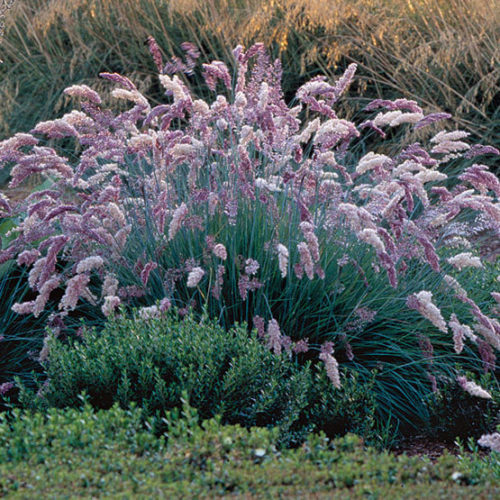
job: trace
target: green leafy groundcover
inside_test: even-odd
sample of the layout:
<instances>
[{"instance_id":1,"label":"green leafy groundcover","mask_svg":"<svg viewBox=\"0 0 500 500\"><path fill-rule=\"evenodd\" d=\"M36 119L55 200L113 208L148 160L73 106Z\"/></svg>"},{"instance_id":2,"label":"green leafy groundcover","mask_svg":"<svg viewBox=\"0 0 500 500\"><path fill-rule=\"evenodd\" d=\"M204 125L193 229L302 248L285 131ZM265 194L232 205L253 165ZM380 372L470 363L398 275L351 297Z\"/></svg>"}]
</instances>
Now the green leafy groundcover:
<instances>
[{"instance_id":1,"label":"green leafy groundcover","mask_svg":"<svg viewBox=\"0 0 500 500\"><path fill-rule=\"evenodd\" d=\"M60 498L89 497L136 498L201 498L228 495L249 498L310 497L319 498L416 498L499 498L500 463L498 452L481 459L476 453L455 457L445 454L434 465L426 458L396 456L364 447L360 438L350 434L330 442L324 435L312 434L301 448L278 451L275 445L277 431L260 428L245 429L237 425L225 426L216 418L199 423L196 411L185 403L180 418L177 409L168 414L168 433L158 439L151 433L140 409L122 410L116 404L110 409L96 412L87 404L81 409L52 409L45 413L32 413L16 410L0 415L0 495L7 495L11 498Z\"/></svg>"}]
</instances>

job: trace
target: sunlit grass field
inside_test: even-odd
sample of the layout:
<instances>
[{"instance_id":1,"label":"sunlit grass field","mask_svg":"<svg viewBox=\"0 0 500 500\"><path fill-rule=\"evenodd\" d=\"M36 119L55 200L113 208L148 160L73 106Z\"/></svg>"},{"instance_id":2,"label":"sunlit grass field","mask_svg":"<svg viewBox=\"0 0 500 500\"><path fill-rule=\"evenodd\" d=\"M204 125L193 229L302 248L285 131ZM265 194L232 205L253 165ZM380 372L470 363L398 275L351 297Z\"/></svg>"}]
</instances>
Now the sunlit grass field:
<instances>
[{"instance_id":1,"label":"sunlit grass field","mask_svg":"<svg viewBox=\"0 0 500 500\"><path fill-rule=\"evenodd\" d=\"M283 62L285 91L290 98L298 86L315 74L338 75L351 62L359 63L358 75L346 106L346 114L354 114L360 105L375 97L404 97L415 99L429 111L440 110L452 112L458 126L472 132L480 142L498 144L498 128L500 121L500 10L495 0L392 0L383 2L372 0L102 0L17 0L6 18L6 33L0 48L0 94L3 107L0 111L0 138L31 129L38 121L62 115L68 104L62 93L64 88L76 82L84 82L97 89L105 87L98 77L100 71L115 71L132 77L148 97L160 100L161 95L154 76L155 68L147 50L146 37L152 34L169 56L179 54L180 42L191 41L201 48L205 59L217 58L232 64L231 49L240 43L248 47L255 41L263 42Z\"/></svg>"}]
</instances>

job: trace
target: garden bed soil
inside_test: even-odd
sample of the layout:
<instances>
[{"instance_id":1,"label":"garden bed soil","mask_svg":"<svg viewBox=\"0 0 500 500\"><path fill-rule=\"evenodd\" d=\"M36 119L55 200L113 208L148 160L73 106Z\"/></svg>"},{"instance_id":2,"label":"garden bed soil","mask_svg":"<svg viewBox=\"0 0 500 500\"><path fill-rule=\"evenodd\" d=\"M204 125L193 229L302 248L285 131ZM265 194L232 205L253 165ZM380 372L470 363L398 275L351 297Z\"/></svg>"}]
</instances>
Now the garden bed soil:
<instances>
[{"instance_id":1,"label":"garden bed soil","mask_svg":"<svg viewBox=\"0 0 500 500\"><path fill-rule=\"evenodd\" d=\"M407 454L409 456L426 456L433 462L443 455L445 451L455 456L458 456L460 452L459 448L455 442L441 440L424 436L414 436L403 439L398 445L391 449L391 452L397 455ZM480 449L478 452L481 457L488 455L488 450L484 449Z\"/></svg>"}]
</instances>

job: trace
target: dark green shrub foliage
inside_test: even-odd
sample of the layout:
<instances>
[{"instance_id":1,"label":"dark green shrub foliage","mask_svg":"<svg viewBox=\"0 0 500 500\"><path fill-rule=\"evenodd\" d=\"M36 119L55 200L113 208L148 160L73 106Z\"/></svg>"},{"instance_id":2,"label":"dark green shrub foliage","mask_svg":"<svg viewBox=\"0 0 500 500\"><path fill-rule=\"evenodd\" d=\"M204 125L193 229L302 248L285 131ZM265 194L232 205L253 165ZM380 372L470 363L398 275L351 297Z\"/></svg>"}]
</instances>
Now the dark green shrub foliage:
<instances>
[{"instance_id":1,"label":"dark green shrub foliage","mask_svg":"<svg viewBox=\"0 0 500 500\"><path fill-rule=\"evenodd\" d=\"M196 408L203 419L219 414L224 422L252 426L280 426L282 444L292 445L302 441L307 433L315 429L324 429L331 435L355 431L367 436L374 427L375 405L369 385L360 383L356 377L346 380L342 389L336 391L321 369L311 368L309 364L302 366L286 354L277 357L253 333L249 336L246 326L238 326L227 332L214 322L203 319L199 321L190 315L182 319L169 314L161 318L149 319L111 319L101 331L86 329L83 333L83 339L64 341L52 338L49 342L49 356L46 368L48 379L40 391L42 399L37 401L56 407L72 407L81 405L80 394L85 391L91 406L106 409L117 403L126 409L134 402L143 407L147 415L163 415L164 411L180 406L183 392L187 394L191 405Z\"/></svg>"},{"instance_id":2,"label":"dark green shrub foliage","mask_svg":"<svg viewBox=\"0 0 500 500\"><path fill-rule=\"evenodd\" d=\"M258 422L262 424L269 423L271 418L265 415L273 413L274 417L286 408L288 399L294 399L294 381L302 374L296 366L275 356L254 338L249 339L245 328L237 327L227 333L213 322L204 321L200 324L190 315L181 320L168 317L160 319L123 319L111 320L102 331L86 330L83 334L84 340L65 343L52 341L47 371L49 382L44 394L49 404L58 407L79 405L78 395L83 391L88 393L90 403L97 408L109 408L117 401L125 408L132 402L140 403L149 414L179 406L182 392L186 391L193 406L198 409L203 419L221 411L228 420L238 420L248 425Z\"/></svg>"},{"instance_id":3,"label":"dark green shrub foliage","mask_svg":"<svg viewBox=\"0 0 500 500\"><path fill-rule=\"evenodd\" d=\"M313 406L310 417L316 428L325 432L329 437L354 431L366 438L372 435L377 425L375 412L377 407L376 401L375 380L375 372L372 379L365 382L361 380L357 373L352 374L350 379L345 381L343 385L342 397L338 398L338 391L331 391L331 382L326 375L325 371L319 370L316 376L316 381L314 388Z\"/></svg>"},{"instance_id":4,"label":"dark green shrub foliage","mask_svg":"<svg viewBox=\"0 0 500 500\"><path fill-rule=\"evenodd\" d=\"M500 398L497 382L491 374L486 374L478 382L492 394L492 400L475 397L462 390L458 383L450 383L437 393L431 395L429 399L431 434L445 440L454 441L457 437L465 440L469 438L478 438L483 434L494 431L496 424L500 423L500 407L498 402Z\"/></svg>"}]
</instances>

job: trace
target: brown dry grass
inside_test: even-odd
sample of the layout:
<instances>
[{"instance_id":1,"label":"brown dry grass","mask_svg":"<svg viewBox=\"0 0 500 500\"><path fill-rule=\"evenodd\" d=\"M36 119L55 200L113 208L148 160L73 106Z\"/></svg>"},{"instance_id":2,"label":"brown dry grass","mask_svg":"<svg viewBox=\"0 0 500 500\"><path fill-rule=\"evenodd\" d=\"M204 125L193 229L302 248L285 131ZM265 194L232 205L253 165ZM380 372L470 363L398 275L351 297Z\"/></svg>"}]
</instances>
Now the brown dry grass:
<instances>
[{"instance_id":1,"label":"brown dry grass","mask_svg":"<svg viewBox=\"0 0 500 500\"><path fill-rule=\"evenodd\" d=\"M155 97L154 68L144 42L151 33L169 56L177 52L180 41L191 40L201 47L205 56L231 61L231 48L240 43L247 46L256 41L263 41L284 63L284 85L289 95L307 77L322 72L334 77L352 60L359 64L358 85L353 88L353 98L403 95L417 100L429 109L443 109L454 113L459 125L490 141L495 139L500 118L500 11L497 0L283 0L46 0L18 0L9 14L5 39L0 49L0 54L6 62L0 68L0 94L3 105L0 111L0 137L31 128L39 120L59 115L67 104L61 93L65 86L80 81L106 88L96 75L101 71L119 71L132 76L150 96Z\"/></svg>"}]
</instances>

